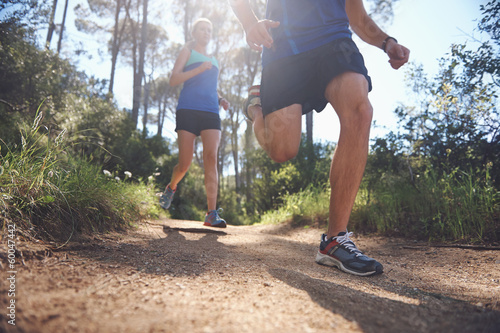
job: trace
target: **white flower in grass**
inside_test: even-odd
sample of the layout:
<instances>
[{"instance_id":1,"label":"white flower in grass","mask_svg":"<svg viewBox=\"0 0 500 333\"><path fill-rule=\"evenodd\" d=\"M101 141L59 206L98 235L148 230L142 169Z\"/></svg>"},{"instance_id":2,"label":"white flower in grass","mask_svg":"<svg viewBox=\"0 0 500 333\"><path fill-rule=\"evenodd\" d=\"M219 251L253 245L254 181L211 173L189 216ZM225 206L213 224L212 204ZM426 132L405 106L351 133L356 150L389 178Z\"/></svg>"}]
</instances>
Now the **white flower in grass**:
<instances>
[{"instance_id":1,"label":"white flower in grass","mask_svg":"<svg viewBox=\"0 0 500 333\"><path fill-rule=\"evenodd\" d=\"M108 177L112 177L111 171L110 173L108 170L103 170L104 175Z\"/></svg>"},{"instance_id":2,"label":"white flower in grass","mask_svg":"<svg viewBox=\"0 0 500 333\"><path fill-rule=\"evenodd\" d=\"M153 174L155 177L156 175L156 177L161 175L161 173L159 172Z\"/></svg>"},{"instance_id":3,"label":"white flower in grass","mask_svg":"<svg viewBox=\"0 0 500 333\"><path fill-rule=\"evenodd\" d=\"M125 176L125 179L130 178L132 177L132 173L128 171L126 171L124 172Z\"/></svg>"},{"instance_id":4,"label":"white flower in grass","mask_svg":"<svg viewBox=\"0 0 500 333\"><path fill-rule=\"evenodd\" d=\"M117 181L121 181L121 180L117 175L114 179Z\"/></svg>"},{"instance_id":5,"label":"white flower in grass","mask_svg":"<svg viewBox=\"0 0 500 333\"><path fill-rule=\"evenodd\" d=\"M148 179L148 181L153 181L153 176L149 176Z\"/></svg>"},{"instance_id":6,"label":"white flower in grass","mask_svg":"<svg viewBox=\"0 0 500 333\"><path fill-rule=\"evenodd\" d=\"M53 177L54 174L52 170L48 172L48 175L50 178Z\"/></svg>"}]
</instances>

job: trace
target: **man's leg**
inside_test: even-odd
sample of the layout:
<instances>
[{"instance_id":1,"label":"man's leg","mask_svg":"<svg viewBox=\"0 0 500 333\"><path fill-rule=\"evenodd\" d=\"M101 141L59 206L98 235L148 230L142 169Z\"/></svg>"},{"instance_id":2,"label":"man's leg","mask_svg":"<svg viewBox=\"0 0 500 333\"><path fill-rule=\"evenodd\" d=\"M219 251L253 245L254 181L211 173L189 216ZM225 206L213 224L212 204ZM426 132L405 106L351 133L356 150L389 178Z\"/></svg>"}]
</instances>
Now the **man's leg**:
<instances>
[{"instance_id":1,"label":"man's leg","mask_svg":"<svg viewBox=\"0 0 500 333\"><path fill-rule=\"evenodd\" d=\"M328 238L336 236L341 232L346 231L351 212L363 175L367 159L370 129L373 110L368 98L368 82L363 75L352 72L346 72L332 80L327 87L325 94L326 99L330 102L338 115L340 122L340 137L332 161L330 175L331 192L328 230L327 234Z\"/></svg>"},{"instance_id":2,"label":"man's leg","mask_svg":"<svg viewBox=\"0 0 500 333\"><path fill-rule=\"evenodd\" d=\"M334 266L346 272L361 276L369 276L383 273L383 266L375 260L363 254L349 237L353 234L347 231L347 226L355 198L363 175L368 153L368 145L370 128L372 116L372 108L367 98L368 90L368 83L364 76L353 72L347 72L332 80L326 90L325 96L332 105L339 116L341 126L339 139L332 163L330 172L331 194L328 232L322 236L319 250L316 257L316 262L323 265Z\"/></svg>"},{"instance_id":3,"label":"man's leg","mask_svg":"<svg viewBox=\"0 0 500 333\"><path fill-rule=\"evenodd\" d=\"M295 104L271 113L264 117L260 106L250 106L248 111L253 121L253 126L255 135L261 147L267 152L268 156L276 162L282 163L296 156L300 145L301 136L302 114L302 105Z\"/></svg>"}]
</instances>

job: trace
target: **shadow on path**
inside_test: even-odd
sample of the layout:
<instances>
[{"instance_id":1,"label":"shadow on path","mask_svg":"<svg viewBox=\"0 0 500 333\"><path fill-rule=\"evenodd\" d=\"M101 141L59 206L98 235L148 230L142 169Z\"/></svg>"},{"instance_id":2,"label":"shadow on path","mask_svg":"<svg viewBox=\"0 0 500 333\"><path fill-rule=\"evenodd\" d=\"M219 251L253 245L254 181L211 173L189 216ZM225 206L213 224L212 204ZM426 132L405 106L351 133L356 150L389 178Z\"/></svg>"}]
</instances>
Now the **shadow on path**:
<instances>
[{"instance_id":1,"label":"shadow on path","mask_svg":"<svg viewBox=\"0 0 500 333\"><path fill-rule=\"evenodd\" d=\"M306 291L314 302L326 309L340 315L349 320L357 322L364 332L401 332L401 327L406 327L405 332L475 332L492 333L500 331L500 313L496 311L479 312L476 307L461 301L450 299L444 300L430 300L419 305L411 304L377 296L352 289L347 287L323 280L312 278L305 274L290 270L279 268L270 268L268 273L294 288ZM444 322L443 318L450 318Z\"/></svg>"}]
</instances>

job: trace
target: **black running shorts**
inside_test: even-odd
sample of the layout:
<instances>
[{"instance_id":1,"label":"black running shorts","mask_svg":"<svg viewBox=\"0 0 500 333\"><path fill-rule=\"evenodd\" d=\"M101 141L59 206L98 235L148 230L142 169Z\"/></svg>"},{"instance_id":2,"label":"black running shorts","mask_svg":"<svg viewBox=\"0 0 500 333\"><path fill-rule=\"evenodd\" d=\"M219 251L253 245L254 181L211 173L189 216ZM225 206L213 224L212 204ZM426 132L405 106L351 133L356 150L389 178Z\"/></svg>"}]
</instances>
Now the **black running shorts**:
<instances>
[{"instance_id":1,"label":"black running shorts","mask_svg":"<svg viewBox=\"0 0 500 333\"><path fill-rule=\"evenodd\" d=\"M221 130L221 120L219 114L211 112L194 110L185 109L181 109L176 111L176 126L175 131L181 130L185 130L198 136L200 135L201 131L209 129L214 129Z\"/></svg>"},{"instance_id":2,"label":"black running shorts","mask_svg":"<svg viewBox=\"0 0 500 333\"><path fill-rule=\"evenodd\" d=\"M361 53L351 38L342 38L309 51L274 61L263 68L260 93L264 116L268 114L294 104L301 104L303 115L313 110L320 112L324 109L328 102L325 97L325 91L327 86L333 78L347 71L359 73L365 76L369 85L369 92L372 88L371 79L368 75Z\"/></svg>"}]
</instances>

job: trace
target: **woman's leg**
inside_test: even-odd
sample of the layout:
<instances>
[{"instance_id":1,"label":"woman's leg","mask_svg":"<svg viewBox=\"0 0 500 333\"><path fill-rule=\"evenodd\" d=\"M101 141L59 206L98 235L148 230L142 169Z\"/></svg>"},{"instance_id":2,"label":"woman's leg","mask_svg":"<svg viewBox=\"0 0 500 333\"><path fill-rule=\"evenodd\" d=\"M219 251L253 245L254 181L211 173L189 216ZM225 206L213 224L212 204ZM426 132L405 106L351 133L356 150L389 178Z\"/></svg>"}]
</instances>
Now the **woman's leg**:
<instances>
[{"instance_id":1,"label":"woman's leg","mask_svg":"<svg viewBox=\"0 0 500 333\"><path fill-rule=\"evenodd\" d=\"M207 202L208 210L215 210L217 202L218 182L218 173L217 166L218 152L221 136L221 131L216 129L209 129L201 131L201 137L203 145L203 155L205 179L205 185L207 197Z\"/></svg>"},{"instance_id":2,"label":"woman's leg","mask_svg":"<svg viewBox=\"0 0 500 333\"><path fill-rule=\"evenodd\" d=\"M174 168L169 185L172 190L176 190L178 183L182 180L189 168L191 164L194 152L194 142L196 138L196 135L187 131L183 130L178 130L178 141L179 155L178 164Z\"/></svg>"}]
</instances>

